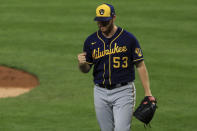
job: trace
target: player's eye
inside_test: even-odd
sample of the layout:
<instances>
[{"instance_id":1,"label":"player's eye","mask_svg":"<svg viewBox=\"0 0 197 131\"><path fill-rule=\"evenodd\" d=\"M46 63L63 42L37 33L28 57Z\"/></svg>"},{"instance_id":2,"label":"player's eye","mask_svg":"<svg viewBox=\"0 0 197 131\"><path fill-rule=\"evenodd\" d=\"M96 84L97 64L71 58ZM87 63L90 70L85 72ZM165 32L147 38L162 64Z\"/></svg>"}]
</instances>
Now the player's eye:
<instances>
[{"instance_id":1,"label":"player's eye","mask_svg":"<svg viewBox=\"0 0 197 131\"><path fill-rule=\"evenodd\" d=\"M99 25L100 24L103 26L107 26L108 25L110 21L99 21Z\"/></svg>"}]
</instances>

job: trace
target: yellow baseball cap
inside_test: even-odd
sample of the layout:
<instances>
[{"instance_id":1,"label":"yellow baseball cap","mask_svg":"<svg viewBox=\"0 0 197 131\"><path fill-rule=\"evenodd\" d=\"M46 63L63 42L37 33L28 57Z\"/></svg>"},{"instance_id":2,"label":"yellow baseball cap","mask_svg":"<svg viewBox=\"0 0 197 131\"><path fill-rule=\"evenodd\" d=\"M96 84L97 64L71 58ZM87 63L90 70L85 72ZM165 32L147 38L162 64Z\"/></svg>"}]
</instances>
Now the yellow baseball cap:
<instances>
[{"instance_id":1,"label":"yellow baseball cap","mask_svg":"<svg viewBox=\"0 0 197 131\"><path fill-rule=\"evenodd\" d=\"M109 4L103 3L105 4L99 5L96 9L96 17L93 19L96 21L108 21L112 19L115 14L115 11L113 6Z\"/></svg>"}]
</instances>

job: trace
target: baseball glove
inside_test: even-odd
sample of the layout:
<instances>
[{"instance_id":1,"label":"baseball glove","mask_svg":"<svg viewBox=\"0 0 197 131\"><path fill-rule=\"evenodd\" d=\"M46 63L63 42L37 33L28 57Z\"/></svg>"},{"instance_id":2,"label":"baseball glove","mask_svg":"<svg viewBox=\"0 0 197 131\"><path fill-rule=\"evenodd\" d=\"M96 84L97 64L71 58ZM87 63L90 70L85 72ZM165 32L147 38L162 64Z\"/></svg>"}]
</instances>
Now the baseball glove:
<instances>
[{"instance_id":1,"label":"baseball glove","mask_svg":"<svg viewBox=\"0 0 197 131\"><path fill-rule=\"evenodd\" d=\"M155 113L157 107L156 103L157 105L157 103L156 99L152 96L148 96L144 97L144 98L141 103L138 107L134 113L134 115L135 117L146 125L149 124L153 117Z\"/></svg>"}]
</instances>

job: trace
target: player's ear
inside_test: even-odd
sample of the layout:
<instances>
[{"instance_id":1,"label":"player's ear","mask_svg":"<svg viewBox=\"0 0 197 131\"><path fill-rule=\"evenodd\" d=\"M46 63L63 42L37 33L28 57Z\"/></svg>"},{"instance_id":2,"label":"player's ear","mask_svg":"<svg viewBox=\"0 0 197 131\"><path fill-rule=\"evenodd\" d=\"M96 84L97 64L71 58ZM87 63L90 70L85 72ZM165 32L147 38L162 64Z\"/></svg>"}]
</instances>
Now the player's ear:
<instances>
[{"instance_id":1,"label":"player's ear","mask_svg":"<svg viewBox=\"0 0 197 131\"><path fill-rule=\"evenodd\" d=\"M113 19L113 23L116 19L116 16L114 15L112 19Z\"/></svg>"},{"instance_id":2,"label":"player's ear","mask_svg":"<svg viewBox=\"0 0 197 131\"><path fill-rule=\"evenodd\" d=\"M113 20L117 19L116 18L115 14L113 17Z\"/></svg>"}]
</instances>

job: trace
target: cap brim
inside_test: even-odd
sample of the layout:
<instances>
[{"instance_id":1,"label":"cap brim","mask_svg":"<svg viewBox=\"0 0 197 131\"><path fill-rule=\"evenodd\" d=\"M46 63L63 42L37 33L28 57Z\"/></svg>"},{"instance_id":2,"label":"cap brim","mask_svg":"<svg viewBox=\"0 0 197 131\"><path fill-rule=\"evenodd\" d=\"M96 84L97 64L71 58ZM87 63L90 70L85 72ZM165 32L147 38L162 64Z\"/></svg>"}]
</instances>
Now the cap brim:
<instances>
[{"instance_id":1,"label":"cap brim","mask_svg":"<svg viewBox=\"0 0 197 131\"><path fill-rule=\"evenodd\" d=\"M112 17L96 17L95 16L94 21L108 21L112 19Z\"/></svg>"}]
</instances>

